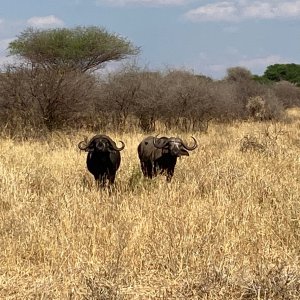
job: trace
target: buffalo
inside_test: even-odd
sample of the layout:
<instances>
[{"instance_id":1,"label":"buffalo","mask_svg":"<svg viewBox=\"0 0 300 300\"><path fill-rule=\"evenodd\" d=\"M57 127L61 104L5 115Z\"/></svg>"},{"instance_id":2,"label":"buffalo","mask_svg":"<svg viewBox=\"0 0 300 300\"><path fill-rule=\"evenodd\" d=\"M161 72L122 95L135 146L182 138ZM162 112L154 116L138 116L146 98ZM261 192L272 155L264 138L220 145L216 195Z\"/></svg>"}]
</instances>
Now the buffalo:
<instances>
[{"instance_id":1,"label":"buffalo","mask_svg":"<svg viewBox=\"0 0 300 300\"><path fill-rule=\"evenodd\" d=\"M114 184L116 173L120 165L121 159L120 151L124 149L125 145L124 142L120 141L122 145L120 148L116 146L116 144L111 138L106 135L96 135L89 140L81 141L78 145L79 149L88 152L87 157L87 168L93 175L98 185L104 187L108 180L109 185Z\"/></svg>"},{"instance_id":2,"label":"buffalo","mask_svg":"<svg viewBox=\"0 0 300 300\"><path fill-rule=\"evenodd\" d=\"M151 179L159 174L166 174L167 182L170 182L173 176L176 163L178 157L183 156L189 156L188 152L197 148L197 141L193 136L194 144L189 146L183 142L181 138L175 137L162 137L158 138L158 137L149 136L142 140L138 147L138 154L141 166L142 171L144 176Z\"/></svg>"}]
</instances>

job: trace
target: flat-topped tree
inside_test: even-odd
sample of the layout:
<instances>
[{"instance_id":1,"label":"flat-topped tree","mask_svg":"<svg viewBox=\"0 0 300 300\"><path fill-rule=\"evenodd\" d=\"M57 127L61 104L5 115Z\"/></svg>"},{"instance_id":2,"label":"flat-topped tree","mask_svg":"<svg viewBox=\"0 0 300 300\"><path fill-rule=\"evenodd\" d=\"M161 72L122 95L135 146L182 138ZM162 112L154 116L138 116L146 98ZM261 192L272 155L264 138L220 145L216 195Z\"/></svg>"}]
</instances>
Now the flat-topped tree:
<instances>
[{"instance_id":1,"label":"flat-topped tree","mask_svg":"<svg viewBox=\"0 0 300 300\"><path fill-rule=\"evenodd\" d=\"M24 30L15 40L10 43L8 49L11 55L16 55L35 64L49 68L63 68L77 70L84 72L89 70L93 71L102 67L107 62L114 61L118 61L139 53L139 48L135 47L132 43L125 38L118 35L110 33L106 29L93 26L87 27L76 27L71 29L65 28L59 28L43 30L30 27Z\"/></svg>"}]
</instances>

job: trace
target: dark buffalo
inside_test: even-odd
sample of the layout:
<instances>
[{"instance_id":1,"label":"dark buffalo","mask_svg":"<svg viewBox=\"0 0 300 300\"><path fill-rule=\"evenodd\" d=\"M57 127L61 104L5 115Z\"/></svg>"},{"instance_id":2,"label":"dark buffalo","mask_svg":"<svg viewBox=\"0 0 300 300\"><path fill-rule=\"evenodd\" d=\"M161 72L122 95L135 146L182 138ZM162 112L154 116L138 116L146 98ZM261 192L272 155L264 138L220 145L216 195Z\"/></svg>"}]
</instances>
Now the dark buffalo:
<instances>
[{"instance_id":1,"label":"dark buffalo","mask_svg":"<svg viewBox=\"0 0 300 300\"><path fill-rule=\"evenodd\" d=\"M87 159L87 167L89 172L93 174L95 179L100 186L105 186L107 180L110 184L114 184L116 173L120 165L121 159L120 151L124 149L125 145L121 140L122 146L119 148L117 147L115 142L109 137L105 135L96 135L89 141L81 141L78 145L79 149L88 152Z\"/></svg>"},{"instance_id":2,"label":"dark buffalo","mask_svg":"<svg viewBox=\"0 0 300 300\"><path fill-rule=\"evenodd\" d=\"M180 138L176 137L163 137L159 138L151 136L144 139L138 146L138 154L140 161L142 171L145 177L152 178L160 174L166 173L167 181L170 182L174 173L175 166L177 161L177 158L181 156L189 156L188 152L197 148L197 141L193 136L192 138L194 141L194 145L190 146L186 145Z\"/></svg>"}]
</instances>

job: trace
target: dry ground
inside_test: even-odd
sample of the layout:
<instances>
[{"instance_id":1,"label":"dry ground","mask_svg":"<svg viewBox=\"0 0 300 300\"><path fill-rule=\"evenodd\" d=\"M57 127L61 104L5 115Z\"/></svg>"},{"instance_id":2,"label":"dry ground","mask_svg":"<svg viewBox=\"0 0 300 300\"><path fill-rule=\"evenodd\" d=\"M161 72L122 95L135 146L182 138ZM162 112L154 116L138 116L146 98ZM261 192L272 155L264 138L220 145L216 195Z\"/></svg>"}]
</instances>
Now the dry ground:
<instances>
[{"instance_id":1,"label":"dry ground","mask_svg":"<svg viewBox=\"0 0 300 300\"><path fill-rule=\"evenodd\" d=\"M291 122L273 123L253 123L211 124L207 134L194 134L201 146L178 162L173 180L169 185L162 176L152 181L142 179L135 148L144 135L140 133L124 134L108 133L116 140L122 139L126 143L115 189L112 193L97 190L85 166L86 155L77 149L77 143L85 136L93 133L81 132L75 135L54 134L45 141L17 141L1 138L0 146L0 299L300 299L300 113L296 110L290 110ZM180 135L189 140L190 134Z\"/></svg>"}]
</instances>

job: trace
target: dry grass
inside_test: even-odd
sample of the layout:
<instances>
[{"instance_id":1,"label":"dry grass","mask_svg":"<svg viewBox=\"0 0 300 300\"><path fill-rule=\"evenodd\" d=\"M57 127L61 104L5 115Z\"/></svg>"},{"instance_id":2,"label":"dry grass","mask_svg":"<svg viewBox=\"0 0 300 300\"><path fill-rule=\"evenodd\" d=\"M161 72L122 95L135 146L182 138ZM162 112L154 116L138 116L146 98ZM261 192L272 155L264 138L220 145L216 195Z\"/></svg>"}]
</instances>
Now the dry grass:
<instances>
[{"instance_id":1,"label":"dry grass","mask_svg":"<svg viewBox=\"0 0 300 300\"><path fill-rule=\"evenodd\" d=\"M107 191L97 191L92 178L85 168L85 155L77 150L77 144L85 134L80 132L76 136L54 135L46 141L27 141L19 142L8 139L0 139L0 228L1 232L0 273L0 299L9 299L300 299L300 293L300 150L300 123L299 112L292 110L290 123L275 124L253 123L236 123L228 125L211 125L207 134L195 134L202 146L189 156L178 161L173 181L168 185L161 176L152 181L142 179L135 148L144 135L138 133L118 135L111 133L112 138L124 140L127 146L122 153L122 164L117 176L117 187L111 194ZM256 151L255 147L240 151L241 141L250 134L265 147L264 151Z\"/></svg>"}]
</instances>

